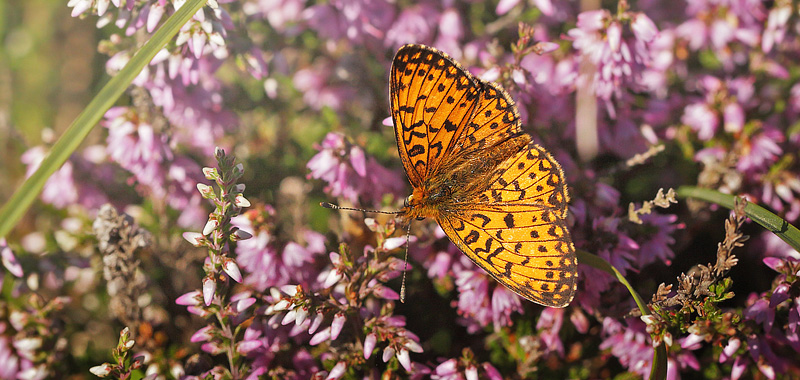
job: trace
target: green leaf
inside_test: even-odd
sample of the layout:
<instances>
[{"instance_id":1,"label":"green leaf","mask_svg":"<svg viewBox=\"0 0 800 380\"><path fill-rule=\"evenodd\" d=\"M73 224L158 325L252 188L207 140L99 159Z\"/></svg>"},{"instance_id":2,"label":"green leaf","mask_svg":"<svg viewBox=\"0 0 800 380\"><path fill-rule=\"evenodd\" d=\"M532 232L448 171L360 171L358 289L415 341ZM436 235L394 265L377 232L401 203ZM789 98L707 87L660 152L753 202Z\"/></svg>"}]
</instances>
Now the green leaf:
<instances>
[{"instance_id":1,"label":"green leaf","mask_svg":"<svg viewBox=\"0 0 800 380\"><path fill-rule=\"evenodd\" d=\"M124 92L133 80L152 59L173 37L188 20L205 4L207 0L188 0L178 11L173 14L131 59L125 67L104 86L77 117L54 145L37 170L17 190L0 210L0 237L5 237L16 224L40 193L48 178L64 164L106 112Z\"/></svg>"},{"instance_id":2,"label":"green leaf","mask_svg":"<svg viewBox=\"0 0 800 380\"><path fill-rule=\"evenodd\" d=\"M795 227L780 217L758 205L748 202L745 208L745 212L748 217L763 227L772 232L786 242L800 253L800 231ZM718 192L714 190L687 186L678 188L676 192L677 196L681 198L693 198L720 205L729 209L734 209L734 196Z\"/></svg>"},{"instance_id":3,"label":"green leaf","mask_svg":"<svg viewBox=\"0 0 800 380\"><path fill-rule=\"evenodd\" d=\"M651 314L645 303L641 297L619 271L604 259L598 256L582 250L576 250L579 262L600 270L604 271L612 275L626 287L634 299L642 315L647 315ZM653 364L651 368L650 379L666 379L667 369L667 354L665 344L661 344L655 348L654 353Z\"/></svg>"}]
</instances>

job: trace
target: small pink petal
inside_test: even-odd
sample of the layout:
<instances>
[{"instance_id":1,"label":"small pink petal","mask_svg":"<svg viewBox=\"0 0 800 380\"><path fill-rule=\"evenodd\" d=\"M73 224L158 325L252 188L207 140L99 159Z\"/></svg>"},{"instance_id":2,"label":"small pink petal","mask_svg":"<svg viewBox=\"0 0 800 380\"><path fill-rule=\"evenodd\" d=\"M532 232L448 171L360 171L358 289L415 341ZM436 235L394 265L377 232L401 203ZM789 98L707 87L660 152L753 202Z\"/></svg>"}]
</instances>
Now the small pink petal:
<instances>
[{"instance_id":1,"label":"small pink petal","mask_svg":"<svg viewBox=\"0 0 800 380\"><path fill-rule=\"evenodd\" d=\"M203 234L195 232L184 232L182 235L184 239L191 243L193 245L197 247L199 247L203 245L206 240Z\"/></svg>"},{"instance_id":2,"label":"small pink petal","mask_svg":"<svg viewBox=\"0 0 800 380\"><path fill-rule=\"evenodd\" d=\"M235 282L242 283L242 276L238 266L233 258L225 257L223 260L223 269Z\"/></svg>"},{"instance_id":3,"label":"small pink petal","mask_svg":"<svg viewBox=\"0 0 800 380\"><path fill-rule=\"evenodd\" d=\"M191 336L190 341L194 343L208 341L214 336L210 333L213 331L213 326L205 326L196 332Z\"/></svg>"},{"instance_id":4,"label":"small pink petal","mask_svg":"<svg viewBox=\"0 0 800 380\"><path fill-rule=\"evenodd\" d=\"M317 312L315 317L312 321L308 330L308 334L313 334L318 329L322 322L324 318L324 314L321 312Z\"/></svg>"},{"instance_id":5,"label":"small pink petal","mask_svg":"<svg viewBox=\"0 0 800 380\"><path fill-rule=\"evenodd\" d=\"M658 29L650 18L643 13L638 13L633 16L633 20L631 24L631 28L636 38L641 41L646 42L651 42L655 37L658 33Z\"/></svg>"},{"instance_id":6,"label":"small pink petal","mask_svg":"<svg viewBox=\"0 0 800 380\"><path fill-rule=\"evenodd\" d=\"M17 260L12 250L6 244L5 239L0 239L0 258L4 267L13 275L21 278L24 274L21 266Z\"/></svg>"},{"instance_id":7,"label":"small pink petal","mask_svg":"<svg viewBox=\"0 0 800 380\"><path fill-rule=\"evenodd\" d=\"M241 354L246 355L246 354L263 346L263 342L256 340L247 340L239 342L236 346L236 351Z\"/></svg>"},{"instance_id":8,"label":"small pink petal","mask_svg":"<svg viewBox=\"0 0 800 380\"><path fill-rule=\"evenodd\" d=\"M309 344L313 346L317 345L330 339L331 332L331 328L329 327L322 330L316 334L310 339Z\"/></svg>"},{"instance_id":9,"label":"small pink petal","mask_svg":"<svg viewBox=\"0 0 800 380\"><path fill-rule=\"evenodd\" d=\"M387 346L383 351L382 360L387 363L390 358L395 355L395 350L391 346Z\"/></svg>"},{"instance_id":10,"label":"small pink petal","mask_svg":"<svg viewBox=\"0 0 800 380\"><path fill-rule=\"evenodd\" d=\"M195 290L191 292L186 293L178 297L175 302L180 305L189 306L195 306L200 304L199 299L200 295L201 295L200 291Z\"/></svg>"},{"instance_id":11,"label":"small pink petal","mask_svg":"<svg viewBox=\"0 0 800 380\"><path fill-rule=\"evenodd\" d=\"M340 361L332 368L326 380L336 380L340 378L345 374L347 366L345 362L344 361Z\"/></svg>"},{"instance_id":12,"label":"small pink petal","mask_svg":"<svg viewBox=\"0 0 800 380\"><path fill-rule=\"evenodd\" d=\"M609 47L611 48L612 52L619 52L621 44L621 25L615 21L610 24L607 30L607 35Z\"/></svg>"},{"instance_id":13,"label":"small pink petal","mask_svg":"<svg viewBox=\"0 0 800 380\"><path fill-rule=\"evenodd\" d=\"M400 363L406 370L410 372L412 369L409 351L405 349L401 349L396 355L397 358Z\"/></svg>"},{"instance_id":14,"label":"small pink petal","mask_svg":"<svg viewBox=\"0 0 800 380\"><path fill-rule=\"evenodd\" d=\"M375 347L377 342L377 338L375 334L373 333L369 333L365 339L363 348L364 350L364 357L365 359L369 359Z\"/></svg>"},{"instance_id":15,"label":"small pink petal","mask_svg":"<svg viewBox=\"0 0 800 380\"><path fill-rule=\"evenodd\" d=\"M342 329L346 320L344 314L338 313L335 316L331 325L331 340L336 340Z\"/></svg>"},{"instance_id":16,"label":"small pink petal","mask_svg":"<svg viewBox=\"0 0 800 380\"><path fill-rule=\"evenodd\" d=\"M203 277L203 297L205 305L208 306L210 305L213 299L216 288L216 283L213 277L209 276Z\"/></svg>"}]
</instances>

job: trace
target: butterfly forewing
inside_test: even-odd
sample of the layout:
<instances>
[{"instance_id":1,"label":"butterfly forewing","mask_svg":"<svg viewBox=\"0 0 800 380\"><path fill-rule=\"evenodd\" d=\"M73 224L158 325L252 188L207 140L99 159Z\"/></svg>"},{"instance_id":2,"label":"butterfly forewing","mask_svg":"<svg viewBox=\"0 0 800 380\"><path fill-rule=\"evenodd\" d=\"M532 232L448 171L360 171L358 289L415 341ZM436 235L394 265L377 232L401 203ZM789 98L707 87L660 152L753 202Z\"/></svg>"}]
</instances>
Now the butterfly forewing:
<instances>
[{"instance_id":1,"label":"butterfly forewing","mask_svg":"<svg viewBox=\"0 0 800 380\"><path fill-rule=\"evenodd\" d=\"M434 174L444 158L452 151L457 137L462 134L474 110L480 90L479 82L445 54L431 48L420 45L406 45L399 50L394 59L390 77L392 114L399 152L412 185L421 186L423 180Z\"/></svg>"},{"instance_id":2,"label":"butterfly forewing","mask_svg":"<svg viewBox=\"0 0 800 380\"><path fill-rule=\"evenodd\" d=\"M515 104L504 90L496 84L483 82L481 85L482 89L479 103L461 139L461 149L468 151L490 147L521 133L520 123Z\"/></svg>"}]
</instances>

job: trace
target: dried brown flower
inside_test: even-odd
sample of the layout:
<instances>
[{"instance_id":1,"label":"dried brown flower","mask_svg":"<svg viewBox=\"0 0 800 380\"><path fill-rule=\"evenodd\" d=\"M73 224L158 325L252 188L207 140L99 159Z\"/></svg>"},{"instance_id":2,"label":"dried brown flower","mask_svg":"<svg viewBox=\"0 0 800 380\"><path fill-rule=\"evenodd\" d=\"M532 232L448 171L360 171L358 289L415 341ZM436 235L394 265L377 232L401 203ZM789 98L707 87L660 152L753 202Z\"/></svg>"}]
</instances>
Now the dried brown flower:
<instances>
[{"instance_id":1,"label":"dried brown flower","mask_svg":"<svg viewBox=\"0 0 800 380\"><path fill-rule=\"evenodd\" d=\"M129 215L119 214L113 206L107 204L102 206L93 224L93 231L98 240L98 247L103 255L104 278L107 282L107 288L110 296L109 309L111 315L121 320L127 326L137 326L143 317L138 301L146 286L146 282L144 276L139 269L140 262L133 256L137 249L150 245L152 239L149 232L137 226Z\"/></svg>"}]
</instances>

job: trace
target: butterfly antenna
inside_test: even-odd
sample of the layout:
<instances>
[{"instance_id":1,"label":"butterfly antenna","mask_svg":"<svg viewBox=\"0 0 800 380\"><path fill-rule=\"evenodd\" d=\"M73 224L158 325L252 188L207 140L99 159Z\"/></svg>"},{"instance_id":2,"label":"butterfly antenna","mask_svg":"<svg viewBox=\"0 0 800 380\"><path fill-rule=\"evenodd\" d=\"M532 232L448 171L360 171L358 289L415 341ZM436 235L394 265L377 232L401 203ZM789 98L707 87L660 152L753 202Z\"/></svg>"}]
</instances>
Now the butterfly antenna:
<instances>
[{"instance_id":1,"label":"butterfly antenna","mask_svg":"<svg viewBox=\"0 0 800 380\"><path fill-rule=\"evenodd\" d=\"M405 286L407 267L407 258L409 249L410 241L410 237L411 223L409 222L408 224L406 238L406 247L404 257L404 265L401 285L400 298L401 303L404 303L405 297L405 292L406 288Z\"/></svg>"},{"instance_id":2,"label":"butterfly antenna","mask_svg":"<svg viewBox=\"0 0 800 380\"><path fill-rule=\"evenodd\" d=\"M326 202L320 202L320 206L325 208L337 210L358 211L370 213L389 214L397 214L401 211L393 211L371 210L356 208L344 207L333 204Z\"/></svg>"}]
</instances>

